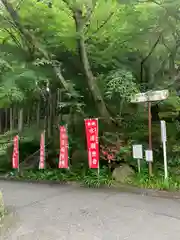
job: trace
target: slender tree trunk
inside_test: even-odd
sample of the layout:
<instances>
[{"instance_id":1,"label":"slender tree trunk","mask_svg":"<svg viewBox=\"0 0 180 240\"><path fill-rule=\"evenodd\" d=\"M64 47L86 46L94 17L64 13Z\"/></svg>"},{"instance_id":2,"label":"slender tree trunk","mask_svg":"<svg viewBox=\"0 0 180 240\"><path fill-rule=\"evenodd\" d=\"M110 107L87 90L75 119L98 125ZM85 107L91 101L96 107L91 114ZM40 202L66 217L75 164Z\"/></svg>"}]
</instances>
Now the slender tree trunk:
<instances>
[{"instance_id":1,"label":"slender tree trunk","mask_svg":"<svg viewBox=\"0 0 180 240\"><path fill-rule=\"evenodd\" d=\"M48 115L48 137L50 138L52 135L52 115L53 111L52 106L53 108L52 103L52 96L50 91L48 101L48 110L49 108Z\"/></svg>"},{"instance_id":2,"label":"slender tree trunk","mask_svg":"<svg viewBox=\"0 0 180 240\"><path fill-rule=\"evenodd\" d=\"M53 92L52 99L52 107L51 105L52 109L52 121L51 119L52 123L52 134L54 137L55 132L56 128L55 130L56 118L56 105L57 99L56 101L57 96L57 92L55 92L54 94Z\"/></svg>"},{"instance_id":3,"label":"slender tree trunk","mask_svg":"<svg viewBox=\"0 0 180 240\"><path fill-rule=\"evenodd\" d=\"M37 105L36 114L36 119L37 125L39 128L40 124L40 101L38 101Z\"/></svg>"},{"instance_id":4,"label":"slender tree trunk","mask_svg":"<svg viewBox=\"0 0 180 240\"><path fill-rule=\"evenodd\" d=\"M13 108L11 106L10 111L10 131L12 131L14 127L13 124L14 120L13 119Z\"/></svg>"},{"instance_id":5,"label":"slender tree trunk","mask_svg":"<svg viewBox=\"0 0 180 240\"><path fill-rule=\"evenodd\" d=\"M9 127L8 126L8 121L9 113L8 115L9 109L5 109L5 133L7 131Z\"/></svg>"},{"instance_id":6,"label":"slender tree trunk","mask_svg":"<svg viewBox=\"0 0 180 240\"><path fill-rule=\"evenodd\" d=\"M48 128L48 120L49 112L48 103L49 103L48 99L49 95L48 97L47 95L43 103L44 107L44 130L45 130L47 134L46 133L48 139L48 130L47 132Z\"/></svg>"},{"instance_id":7,"label":"slender tree trunk","mask_svg":"<svg viewBox=\"0 0 180 240\"><path fill-rule=\"evenodd\" d=\"M2 118L3 120L2 116L3 118L3 113L1 109L0 110L0 133L2 133L2 120L3 122Z\"/></svg>"},{"instance_id":8,"label":"slender tree trunk","mask_svg":"<svg viewBox=\"0 0 180 240\"><path fill-rule=\"evenodd\" d=\"M17 126L17 111L16 107L13 107L13 128L15 128L16 130Z\"/></svg>"},{"instance_id":9,"label":"slender tree trunk","mask_svg":"<svg viewBox=\"0 0 180 240\"><path fill-rule=\"evenodd\" d=\"M58 124L57 122L58 126L61 122L62 120L62 113L60 107L60 106L62 99L62 90L60 89L58 89L57 96L57 118Z\"/></svg>"},{"instance_id":10,"label":"slender tree trunk","mask_svg":"<svg viewBox=\"0 0 180 240\"><path fill-rule=\"evenodd\" d=\"M23 128L23 114L24 112L22 107L19 111L18 125L18 131L21 132L22 132Z\"/></svg>"},{"instance_id":11,"label":"slender tree trunk","mask_svg":"<svg viewBox=\"0 0 180 240\"><path fill-rule=\"evenodd\" d=\"M28 107L27 114L27 125L29 128L30 124L30 115L31 109L32 108Z\"/></svg>"}]
</instances>

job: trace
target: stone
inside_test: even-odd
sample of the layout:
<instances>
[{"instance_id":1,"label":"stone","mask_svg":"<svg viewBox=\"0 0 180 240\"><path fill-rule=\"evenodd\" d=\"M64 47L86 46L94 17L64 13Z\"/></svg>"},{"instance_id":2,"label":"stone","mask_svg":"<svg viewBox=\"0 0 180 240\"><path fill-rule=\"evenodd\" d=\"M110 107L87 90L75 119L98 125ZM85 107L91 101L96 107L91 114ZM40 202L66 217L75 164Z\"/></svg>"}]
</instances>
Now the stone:
<instances>
[{"instance_id":1,"label":"stone","mask_svg":"<svg viewBox=\"0 0 180 240\"><path fill-rule=\"evenodd\" d=\"M125 164L122 165L114 169L112 175L113 179L117 182L124 183L133 178L133 177L135 173L135 172L129 165Z\"/></svg>"},{"instance_id":2,"label":"stone","mask_svg":"<svg viewBox=\"0 0 180 240\"><path fill-rule=\"evenodd\" d=\"M79 168L83 167L83 166L87 167L88 165L88 158L87 151L85 150L76 150L72 155L71 161L72 167Z\"/></svg>"}]
</instances>

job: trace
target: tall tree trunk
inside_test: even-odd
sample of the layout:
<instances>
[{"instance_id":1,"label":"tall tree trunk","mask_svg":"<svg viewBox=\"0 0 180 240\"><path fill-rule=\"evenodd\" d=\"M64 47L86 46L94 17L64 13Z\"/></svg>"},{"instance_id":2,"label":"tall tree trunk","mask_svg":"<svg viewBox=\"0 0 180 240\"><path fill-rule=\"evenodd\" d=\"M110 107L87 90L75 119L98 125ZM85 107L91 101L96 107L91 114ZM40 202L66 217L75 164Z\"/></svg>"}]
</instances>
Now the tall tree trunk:
<instances>
[{"instance_id":1,"label":"tall tree trunk","mask_svg":"<svg viewBox=\"0 0 180 240\"><path fill-rule=\"evenodd\" d=\"M30 117L30 108L29 106L27 113L27 125L29 128L30 124L30 120L31 122Z\"/></svg>"},{"instance_id":2,"label":"tall tree trunk","mask_svg":"<svg viewBox=\"0 0 180 240\"><path fill-rule=\"evenodd\" d=\"M13 108L11 106L10 111L10 131L12 131L14 127L13 124L14 120L13 122Z\"/></svg>"},{"instance_id":3,"label":"tall tree trunk","mask_svg":"<svg viewBox=\"0 0 180 240\"><path fill-rule=\"evenodd\" d=\"M3 112L1 108L0 110L0 133L2 133L2 128L3 130L2 125L3 119L2 121L3 117Z\"/></svg>"},{"instance_id":4,"label":"tall tree trunk","mask_svg":"<svg viewBox=\"0 0 180 240\"><path fill-rule=\"evenodd\" d=\"M57 98L56 100L57 96L57 92L56 92L52 94L52 106L51 104L52 110L52 120L51 118L52 126L52 134L54 137L55 132L56 128L55 130L56 118L56 106Z\"/></svg>"},{"instance_id":5,"label":"tall tree trunk","mask_svg":"<svg viewBox=\"0 0 180 240\"><path fill-rule=\"evenodd\" d=\"M17 117L18 119L17 115L17 111L16 107L13 107L13 128L16 129L17 127Z\"/></svg>"},{"instance_id":6,"label":"tall tree trunk","mask_svg":"<svg viewBox=\"0 0 180 240\"><path fill-rule=\"evenodd\" d=\"M5 130L4 128L5 132L8 130L9 130L8 122L9 114L8 115L9 109L6 108L5 111Z\"/></svg>"},{"instance_id":7,"label":"tall tree trunk","mask_svg":"<svg viewBox=\"0 0 180 240\"><path fill-rule=\"evenodd\" d=\"M57 101L56 105L57 115L57 125L59 125L61 123L62 119L62 113L59 106L62 100L62 91L63 90L59 89L57 91Z\"/></svg>"},{"instance_id":8,"label":"tall tree trunk","mask_svg":"<svg viewBox=\"0 0 180 240\"><path fill-rule=\"evenodd\" d=\"M83 30L85 22L83 22L83 18L82 11L78 10L74 10L73 15L76 27L77 37L77 41L78 49L83 68L84 72L85 75L87 80L88 86L93 98L98 111L99 111L101 117L103 117L106 122L110 122L110 115L107 108L100 90L97 83L96 79L93 74L89 61L87 51L83 33Z\"/></svg>"},{"instance_id":9,"label":"tall tree trunk","mask_svg":"<svg viewBox=\"0 0 180 240\"><path fill-rule=\"evenodd\" d=\"M19 111L18 124L18 131L21 132L22 132L23 128L23 114L24 112L22 107Z\"/></svg>"},{"instance_id":10,"label":"tall tree trunk","mask_svg":"<svg viewBox=\"0 0 180 240\"><path fill-rule=\"evenodd\" d=\"M36 123L39 128L40 124L40 102L39 100L37 104L36 115Z\"/></svg>"},{"instance_id":11,"label":"tall tree trunk","mask_svg":"<svg viewBox=\"0 0 180 240\"><path fill-rule=\"evenodd\" d=\"M48 138L50 138L52 134L52 106L53 108L52 103L52 96L50 91L48 99L48 107L47 105L48 109Z\"/></svg>"}]
</instances>

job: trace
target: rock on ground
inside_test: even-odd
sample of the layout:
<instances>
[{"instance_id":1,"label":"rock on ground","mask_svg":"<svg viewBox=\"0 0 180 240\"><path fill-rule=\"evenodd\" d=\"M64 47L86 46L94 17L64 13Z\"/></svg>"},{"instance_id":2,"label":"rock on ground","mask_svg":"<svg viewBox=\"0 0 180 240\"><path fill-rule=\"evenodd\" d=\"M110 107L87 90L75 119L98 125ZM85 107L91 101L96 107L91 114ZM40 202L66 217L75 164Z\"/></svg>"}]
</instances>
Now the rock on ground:
<instances>
[{"instance_id":1,"label":"rock on ground","mask_svg":"<svg viewBox=\"0 0 180 240\"><path fill-rule=\"evenodd\" d=\"M123 183L124 183L128 180L130 180L133 176L135 172L134 171L129 165L125 164L124 164L119 167L115 168L112 174L113 179L118 182Z\"/></svg>"}]
</instances>

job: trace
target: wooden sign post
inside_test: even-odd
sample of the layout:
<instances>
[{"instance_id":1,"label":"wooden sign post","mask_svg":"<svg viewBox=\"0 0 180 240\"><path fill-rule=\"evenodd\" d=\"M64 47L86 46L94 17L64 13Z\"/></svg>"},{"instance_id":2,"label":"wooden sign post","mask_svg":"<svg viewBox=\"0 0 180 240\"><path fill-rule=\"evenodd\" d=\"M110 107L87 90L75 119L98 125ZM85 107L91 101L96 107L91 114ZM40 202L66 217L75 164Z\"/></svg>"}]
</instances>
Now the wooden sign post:
<instances>
[{"instance_id":1,"label":"wooden sign post","mask_svg":"<svg viewBox=\"0 0 180 240\"><path fill-rule=\"evenodd\" d=\"M151 106L152 102L161 101L167 99L169 95L169 91L167 90L162 90L160 91L150 91L143 93L136 94L131 100L132 103L140 103L147 102L148 104L148 121L149 139L149 151L152 151L152 121ZM152 176L152 161L148 161L149 163L149 175Z\"/></svg>"}]
</instances>

